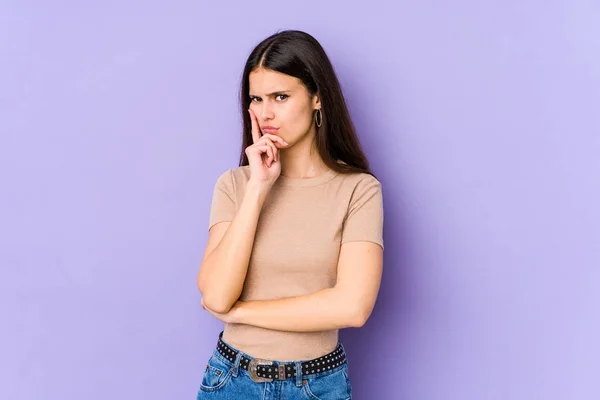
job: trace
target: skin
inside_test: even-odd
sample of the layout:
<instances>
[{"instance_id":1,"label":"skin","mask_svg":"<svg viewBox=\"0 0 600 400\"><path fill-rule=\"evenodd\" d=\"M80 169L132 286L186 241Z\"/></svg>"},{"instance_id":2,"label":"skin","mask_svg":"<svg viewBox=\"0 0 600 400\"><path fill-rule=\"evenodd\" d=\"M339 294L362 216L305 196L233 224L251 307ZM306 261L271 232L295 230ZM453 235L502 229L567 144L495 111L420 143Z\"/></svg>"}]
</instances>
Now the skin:
<instances>
[{"instance_id":1,"label":"skin","mask_svg":"<svg viewBox=\"0 0 600 400\"><path fill-rule=\"evenodd\" d=\"M250 104L251 117L255 120L259 127L267 125L279 128L276 135L286 141L290 145L279 150L279 160L281 164L281 175L294 178L305 178L317 176L328 170L322 161L315 147L314 139L316 134L315 111L321 108L321 104L318 94L311 95L299 79L288 75L273 71L260 68L250 73L249 78L251 103Z\"/></svg>"},{"instance_id":2,"label":"skin","mask_svg":"<svg viewBox=\"0 0 600 400\"><path fill-rule=\"evenodd\" d=\"M252 122L253 144L246 149L251 171L249 186L259 191L261 200L280 175L298 178L305 178L319 175L327 170L314 147L315 127L313 111L321 107L318 95L311 95L297 78L276 72L260 69L250 74L250 93L252 99L249 111ZM377 244L366 241L342 243L337 269L337 280L335 286L310 294L274 300L238 301L225 312L218 312L207 307L202 299L202 308L218 319L227 323L239 323L277 330L300 332L319 331L363 326L373 310L381 282L383 261L383 249ZM206 254L215 249L231 222L220 222L210 232ZM262 133L260 129L264 124L280 128L276 135Z\"/></svg>"}]
</instances>

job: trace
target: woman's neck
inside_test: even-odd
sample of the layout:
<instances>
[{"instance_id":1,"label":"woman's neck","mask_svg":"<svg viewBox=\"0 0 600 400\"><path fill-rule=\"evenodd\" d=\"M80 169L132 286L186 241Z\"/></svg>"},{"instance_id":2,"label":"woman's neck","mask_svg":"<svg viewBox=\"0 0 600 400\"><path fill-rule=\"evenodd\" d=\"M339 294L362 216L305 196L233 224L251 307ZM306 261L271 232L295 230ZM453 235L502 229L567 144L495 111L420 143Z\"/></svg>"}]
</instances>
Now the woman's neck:
<instances>
[{"instance_id":1,"label":"woman's neck","mask_svg":"<svg viewBox=\"0 0 600 400\"><path fill-rule=\"evenodd\" d=\"M314 145L309 147L300 143L296 143L292 148L280 150L280 158L282 166L281 175L290 178L311 178L322 174L330 170L324 163L321 158L319 153Z\"/></svg>"}]
</instances>

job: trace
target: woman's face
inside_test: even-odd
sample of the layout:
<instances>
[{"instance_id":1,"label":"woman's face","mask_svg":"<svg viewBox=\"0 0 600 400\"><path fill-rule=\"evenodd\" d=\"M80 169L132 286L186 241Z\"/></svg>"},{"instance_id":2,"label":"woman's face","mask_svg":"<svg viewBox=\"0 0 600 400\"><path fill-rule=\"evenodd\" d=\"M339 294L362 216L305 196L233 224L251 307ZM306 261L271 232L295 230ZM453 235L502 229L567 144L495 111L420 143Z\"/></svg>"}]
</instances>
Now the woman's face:
<instances>
[{"instance_id":1,"label":"woman's face","mask_svg":"<svg viewBox=\"0 0 600 400\"><path fill-rule=\"evenodd\" d=\"M262 68L259 68L249 74L249 86L250 108L256 116L262 133L270 133L280 136L291 146L314 131L314 110L321 107L318 96L311 96L299 79L285 74ZM268 132L262 129L268 125L279 129L275 132Z\"/></svg>"}]
</instances>

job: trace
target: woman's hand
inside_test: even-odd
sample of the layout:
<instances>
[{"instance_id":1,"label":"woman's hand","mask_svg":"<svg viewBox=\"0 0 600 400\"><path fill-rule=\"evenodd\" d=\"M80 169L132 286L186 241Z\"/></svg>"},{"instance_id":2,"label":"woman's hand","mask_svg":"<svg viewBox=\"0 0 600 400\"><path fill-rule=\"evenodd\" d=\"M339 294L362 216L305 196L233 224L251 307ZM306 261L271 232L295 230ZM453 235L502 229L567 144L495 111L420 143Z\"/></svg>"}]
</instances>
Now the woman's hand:
<instances>
[{"instance_id":1,"label":"woman's hand","mask_svg":"<svg viewBox=\"0 0 600 400\"><path fill-rule=\"evenodd\" d=\"M248 109L252 125L252 132L253 144L247 147L245 151L249 161L251 176L251 180L265 185L265 182L269 188L277 179L281 172L281 164L279 156L279 149L287 147L288 143L278 136L270 134L265 134L261 136L258 121L252 110Z\"/></svg>"}]
</instances>

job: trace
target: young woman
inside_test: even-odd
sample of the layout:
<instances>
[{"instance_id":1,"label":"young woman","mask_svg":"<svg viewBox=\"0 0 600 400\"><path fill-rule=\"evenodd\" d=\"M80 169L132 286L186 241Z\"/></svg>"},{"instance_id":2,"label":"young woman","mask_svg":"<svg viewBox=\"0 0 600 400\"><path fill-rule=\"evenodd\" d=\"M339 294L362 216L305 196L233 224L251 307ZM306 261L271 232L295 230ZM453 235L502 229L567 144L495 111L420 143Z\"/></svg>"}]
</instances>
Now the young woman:
<instances>
[{"instance_id":1,"label":"young woman","mask_svg":"<svg viewBox=\"0 0 600 400\"><path fill-rule=\"evenodd\" d=\"M268 37L251 52L244 70L241 87L243 138L240 166L222 173L215 184L210 215L208 240L198 277L203 308L225 323L214 351L207 363L197 399L351 399L351 387L345 350L338 337L339 328L361 327L371 314L380 285L383 257L383 205L381 184L371 172L354 130L334 69L321 45L309 34L299 31L283 31Z\"/></svg>"}]
</instances>

